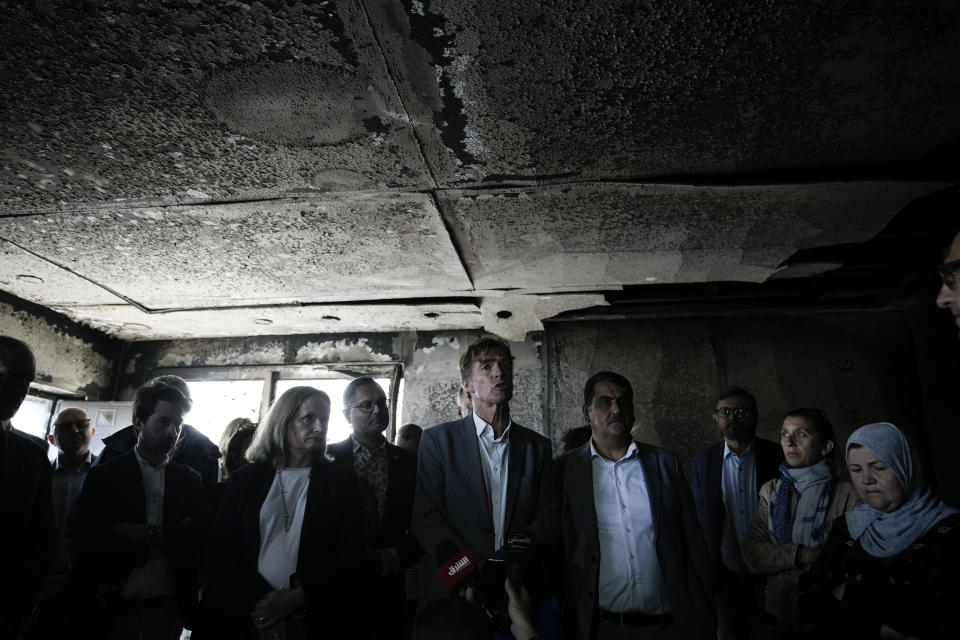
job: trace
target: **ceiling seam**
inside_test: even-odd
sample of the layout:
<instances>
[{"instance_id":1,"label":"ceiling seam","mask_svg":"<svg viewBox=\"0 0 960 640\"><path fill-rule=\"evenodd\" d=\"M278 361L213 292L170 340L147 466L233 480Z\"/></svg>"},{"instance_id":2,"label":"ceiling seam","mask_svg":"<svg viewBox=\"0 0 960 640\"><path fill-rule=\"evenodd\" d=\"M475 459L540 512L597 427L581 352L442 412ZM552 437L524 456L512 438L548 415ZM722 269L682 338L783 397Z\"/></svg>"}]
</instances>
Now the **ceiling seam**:
<instances>
[{"instance_id":1,"label":"ceiling seam","mask_svg":"<svg viewBox=\"0 0 960 640\"><path fill-rule=\"evenodd\" d=\"M388 58L385 54L381 40L371 19L364 0L357 0L376 45L376 49L387 72L396 95L402 107L415 138L420 156L434 184L435 188L439 188L440 183L425 151L426 146L422 138L417 125L415 124L402 94L399 90L398 79L399 73L394 70Z\"/></svg>"},{"instance_id":2,"label":"ceiling seam","mask_svg":"<svg viewBox=\"0 0 960 640\"><path fill-rule=\"evenodd\" d=\"M121 299L145 313L151 313L151 310L144 306L140 303L116 291L111 288L77 272L70 268L60 264L5 237L0 237L0 241L4 241L17 248L31 255L87 282Z\"/></svg>"}]
</instances>

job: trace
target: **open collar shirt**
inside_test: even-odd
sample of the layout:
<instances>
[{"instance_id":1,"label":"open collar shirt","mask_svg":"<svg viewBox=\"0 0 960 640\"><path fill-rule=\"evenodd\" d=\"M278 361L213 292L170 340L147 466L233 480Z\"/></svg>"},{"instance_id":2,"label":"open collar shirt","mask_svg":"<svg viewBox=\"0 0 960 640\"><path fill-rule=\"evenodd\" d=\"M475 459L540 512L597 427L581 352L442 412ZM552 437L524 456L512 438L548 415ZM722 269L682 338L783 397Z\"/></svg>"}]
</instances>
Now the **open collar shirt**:
<instances>
[{"instance_id":1,"label":"open collar shirt","mask_svg":"<svg viewBox=\"0 0 960 640\"><path fill-rule=\"evenodd\" d=\"M670 611L666 590L656 550L656 534L647 486L636 443L632 441L626 454L618 461L608 460L599 454L591 440L589 444L592 458L593 490L600 548L599 587L599 605L601 609L617 613L663 614Z\"/></svg>"},{"instance_id":2,"label":"open collar shirt","mask_svg":"<svg viewBox=\"0 0 960 640\"><path fill-rule=\"evenodd\" d=\"M365 521L368 539L376 538L376 532L383 515L389 480L389 474L385 443L385 439L381 439L379 446L371 451L357 441L351 433L350 437L352 444L353 468L360 482L360 487L364 497Z\"/></svg>"},{"instance_id":3,"label":"open collar shirt","mask_svg":"<svg viewBox=\"0 0 960 640\"><path fill-rule=\"evenodd\" d=\"M505 533L504 529L506 510L506 499L509 452L509 436L512 420L508 424L499 438L495 438L492 425L487 423L474 412L473 417L480 450L481 465L487 490L489 496L495 536L495 550L502 548L505 540Z\"/></svg>"},{"instance_id":4,"label":"open collar shirt","mask_svg":"<svg viewBox=\"0 0 960 640\"><path fill-rule=\"evenodd\" d=\"M725 567L738 573L750 573L742 558L741 545L756 512L758 501L758 495L756 477L756 457L754 443L750 443L742 455L736 455L725 442L722 467L721 490L726 515L721 536L721 557Z\"/></svg>"}]
</instances>

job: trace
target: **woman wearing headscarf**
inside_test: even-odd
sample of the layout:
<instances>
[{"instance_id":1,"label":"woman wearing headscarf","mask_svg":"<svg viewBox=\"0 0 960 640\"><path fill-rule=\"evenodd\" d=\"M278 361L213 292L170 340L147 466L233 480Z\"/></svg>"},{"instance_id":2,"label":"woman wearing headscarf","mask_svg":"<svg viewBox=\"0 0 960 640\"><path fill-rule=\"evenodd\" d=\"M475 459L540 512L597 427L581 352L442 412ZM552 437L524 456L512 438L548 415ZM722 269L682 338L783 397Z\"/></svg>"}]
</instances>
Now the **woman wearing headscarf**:
<instances>
[{"instance_id":1,"label":"woman wearing headscarf","mask_svg":"<svg viewBox=\"0 0 960 640\"><path fill-rule=\"evenodd\" d=\"M362 556L359 548L361 515L351 473L342 471L326 456L326 435L331 403L326 393L310 387L294 387L282 394L256 432L246 455L251 463L233 472L219 509L209 547L204 602L207 623L197 638L276 638L286 640L332 634L337 620L350 620L352 603L349 595L350 565Z\"/></svg>"},{"instance_id":2,"label":"woman wearing headscarf","mask_svg":"<svg viewBox=\"0 0 960 640\"><path fill-rule=\"evenodd\" d=\"M797 585L801 574L819 554L834 520L854 506L856 499L849 482L841 479L842 463L839 459L834 431L824 412L818 409L800 408L786 414L781 430L781 444L785 458L780 467L781 477L767 482L761 487L757 511L743 542L743 555L746 565L755 573L767 575L766 602L766 615L758 627L760 637L790 637L797 632L799 619L798 612Z\"/></svg>"},{"instance_id":3,"label":"woman wearing headscarf","mask_svg":"<svg viewBox=\"0 0 960 640\"><path fill-rule=\"evenodd\" d=\"M846 453L853 487L864 502L836 523L829 543L801 585L802 614L813 630L848 638L956 638L960 592L960 511L943 503L924 481L919 458L908 437L892 423L873 423L856 430L848 439Z\"/></svg>"}]
</instances>

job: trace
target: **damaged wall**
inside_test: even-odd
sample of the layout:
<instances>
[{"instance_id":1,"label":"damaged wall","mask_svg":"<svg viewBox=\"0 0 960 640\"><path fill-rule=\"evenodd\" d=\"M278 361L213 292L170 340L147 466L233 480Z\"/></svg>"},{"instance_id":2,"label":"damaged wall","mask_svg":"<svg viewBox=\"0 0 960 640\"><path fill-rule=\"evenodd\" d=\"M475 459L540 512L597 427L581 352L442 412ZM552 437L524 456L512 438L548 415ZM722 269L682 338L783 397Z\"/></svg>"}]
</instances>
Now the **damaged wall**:
<instances>
[{"instance_id":1,"label":"damaged wall","mask_svg":"<svg viewBox=\"0 0 960 640\"><path fill-rule=\"evenodd\" d=\"M154 376L159 368L166 372L197 367L229 367L355 363L361 362L376 363L402 362L404 366L404 392L403 421L429 426L456 418L456 393L458 382L458 359L469 344L481 336L480 332L451 332L421 333L416 332L355 334L334 334L145 342L131 343L122 366L118 400L130 400L136 388ZM540 341L528 339L525 343L511 343L515 362L515 398L511 405L514 420L539 432L544 432L543 373L540 357Z\"/></svg>"},{"instance_id":2,"label":"damaged wall","mask_svg":"<svg viewBox=\"0 0 960 640\"><path fill-rule=\"evenodd\" d=\"M0 334L14 337L27 343L34 352L37 365L37 383L92 400L110 399L114 393L116 366L122 357L124 343L78 324L59 314L39 306L0 292Z\"/></svg>"},{"instance_id":3,"label":"damaged wall","mask_svg":"<svg viewBox=\"0 0 960 640\"><path fill-rule=\"evenodd\" d=\"M825 410L842 442L856 428L871 421L889 420L914 431L923 427L913 336L904 313L835 313L829 314L674 318L572 323L553 322L548 326L545 352L550 383L548 413L556 450L562 431L584 423L581 412L584 382L592 374L605 368L625 375L634 387L636 415L635 437L680 453L688 472L695 451L720 439L711 416L717 391L735 384L748 389L756 395L760 412L758 434L778 442L782 415L793 407L812 406Z\"/></svg>"}]
</instances>

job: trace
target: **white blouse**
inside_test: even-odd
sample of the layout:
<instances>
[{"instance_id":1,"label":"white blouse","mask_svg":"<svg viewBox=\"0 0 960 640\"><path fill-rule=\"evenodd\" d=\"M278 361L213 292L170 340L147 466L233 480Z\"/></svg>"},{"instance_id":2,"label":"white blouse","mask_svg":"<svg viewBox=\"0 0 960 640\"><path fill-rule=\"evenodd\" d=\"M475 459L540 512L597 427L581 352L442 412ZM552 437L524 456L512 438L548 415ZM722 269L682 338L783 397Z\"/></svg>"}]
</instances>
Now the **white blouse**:
<instances>
[{"instance_id":1,"label":"white blouse","mask_svg":"<svg viewBox=\"0 0 960 640\"><path fill-rule=\"evenodd\" d=\"M301 533L310 479L310 467L298 467L296 468L280 468L261 507L259 516L260 544L258 563L258 572L274 589L291 589L290 578L296 571L298 560ZM291 517L289 531L285 525L286 517Z\"/></svg>"}]
</instances>

